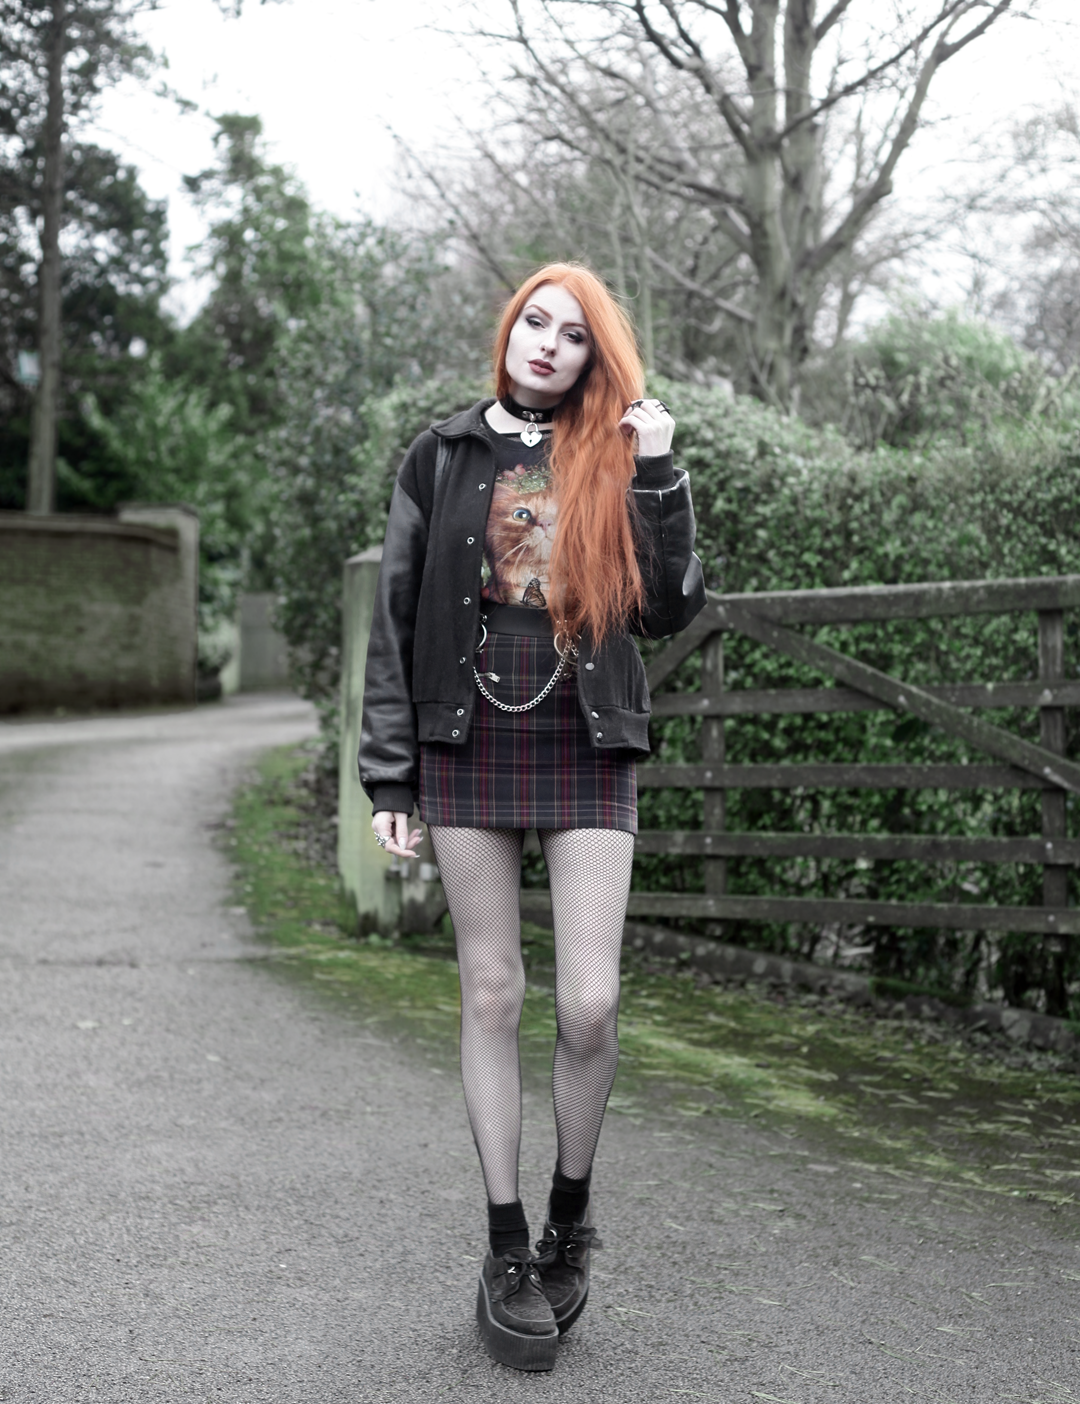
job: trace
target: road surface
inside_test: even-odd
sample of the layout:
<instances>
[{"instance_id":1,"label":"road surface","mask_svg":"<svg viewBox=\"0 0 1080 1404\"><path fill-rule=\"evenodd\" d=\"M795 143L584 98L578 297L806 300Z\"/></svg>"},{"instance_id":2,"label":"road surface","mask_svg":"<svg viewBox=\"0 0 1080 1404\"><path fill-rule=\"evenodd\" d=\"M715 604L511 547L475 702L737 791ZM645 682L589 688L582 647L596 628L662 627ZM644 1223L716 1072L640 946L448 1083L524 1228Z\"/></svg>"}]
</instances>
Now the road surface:
<instances>
[{"instance_id":1,"label":"road surface","mask_svg":"<svg viewBox=\"0 0 1080 1404\"><path fill-rule=\"evenodd\" d=\"M1080 1253L1072 1223L1039 1206L947 1194L822 1163L817 1151L754 1126L652 1112L637 1120L609 1116L594 1179L605 1252L596 1256L593 1298L550 1375L516 1375L482 1354L471 1318L484 1219L480 1181L452 1059L406 1036L375 1032L355 1010L339 1010L273 965L230 899L228 862L214 836L235 786L260 750L313 734L313 713L293 698L252 696L189 712L0 725L0 1399L26 1404L207 1400L220 1404L394 1404L398 1401L787 1401L791 1402L1080 1401ZM538 1216L554 1145L548 1099L534 1078L526 1094L523 1194Z\"/></svg>"}]
</instances>

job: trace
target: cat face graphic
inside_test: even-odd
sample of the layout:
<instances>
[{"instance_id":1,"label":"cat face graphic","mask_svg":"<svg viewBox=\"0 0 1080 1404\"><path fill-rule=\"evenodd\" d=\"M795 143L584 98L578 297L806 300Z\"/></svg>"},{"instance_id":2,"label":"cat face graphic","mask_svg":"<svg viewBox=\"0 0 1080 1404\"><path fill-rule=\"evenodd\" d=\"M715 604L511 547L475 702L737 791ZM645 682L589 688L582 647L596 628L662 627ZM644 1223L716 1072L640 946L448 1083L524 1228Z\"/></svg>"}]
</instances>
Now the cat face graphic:
<instances>
[{"instance_id":1,"label":"cat face graphic","mask_svg":"<svg viewBox=\"0 0 1080 1404\"><path fill-rule=\"evenodd\" d=\"M556 505L554 496L547 485L530 488L524 474L507 474L497 480L493 494L486 537L492 571L491 596L505 603L524 604L523 595L534 582L539 582L539 590L546 591L556 522ZM535 602L535 593L529 603Z\"/></svg>"}]
</instances>

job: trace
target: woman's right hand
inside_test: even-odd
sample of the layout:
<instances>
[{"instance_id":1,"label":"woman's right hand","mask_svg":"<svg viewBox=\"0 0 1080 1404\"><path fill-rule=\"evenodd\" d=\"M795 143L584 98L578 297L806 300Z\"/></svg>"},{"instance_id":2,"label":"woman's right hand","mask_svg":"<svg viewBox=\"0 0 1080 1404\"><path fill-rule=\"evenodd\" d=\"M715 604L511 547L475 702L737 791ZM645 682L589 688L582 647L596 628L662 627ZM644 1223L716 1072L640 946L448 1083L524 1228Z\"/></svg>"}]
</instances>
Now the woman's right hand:
<instances>
[{"instance_id":1,"label":"woman's right hand","mask_svg":"<svg viewBox=\"0 0 1080 1404\"><path fill-rule=\"evenodd\" d=\"M373 816L372 825L373 832L387 840L384 846L386 852L402 858L410 859L416 857L416 850L422 838L423 831L419 828L409 832L407 815L402 812L379 811Z\"/></svg>"}]
</instances>

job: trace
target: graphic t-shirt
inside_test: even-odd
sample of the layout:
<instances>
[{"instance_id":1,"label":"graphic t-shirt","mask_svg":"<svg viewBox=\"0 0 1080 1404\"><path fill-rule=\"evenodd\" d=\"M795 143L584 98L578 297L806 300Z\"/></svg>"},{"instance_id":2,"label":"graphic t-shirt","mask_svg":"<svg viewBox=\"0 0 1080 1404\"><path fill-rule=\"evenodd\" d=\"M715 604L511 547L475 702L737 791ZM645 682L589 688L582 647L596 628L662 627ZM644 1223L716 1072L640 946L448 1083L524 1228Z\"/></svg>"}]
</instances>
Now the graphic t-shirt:
<instances>
[{"instance_id":1,"label":"graphic t-shirt","mask_svg":"<svg viewBox=\"0 0 1080 1404\"><path fill-rule=\"evenodd\" d=\"M519 434L505 435L492 433L496 475L485 533L481 580L481 597L484 602L547 609L549 588L549 564L554 537L557 509L549 464L550 434L531 448L523 443Z\"/></svg>"}]
</instances>

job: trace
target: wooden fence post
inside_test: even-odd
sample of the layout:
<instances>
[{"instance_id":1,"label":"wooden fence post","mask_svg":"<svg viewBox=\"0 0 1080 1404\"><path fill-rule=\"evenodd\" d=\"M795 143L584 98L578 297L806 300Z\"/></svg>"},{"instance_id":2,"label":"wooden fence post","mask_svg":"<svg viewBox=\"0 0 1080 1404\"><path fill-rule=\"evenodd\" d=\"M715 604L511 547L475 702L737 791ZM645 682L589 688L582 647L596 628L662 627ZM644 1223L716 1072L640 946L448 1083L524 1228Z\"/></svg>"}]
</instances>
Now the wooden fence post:
<instances>
[{"instance_id":1,"label":"wooden fence post","mask_svg":"<svg viewBox=\"0 0 1080 1404\"><path fill-rule=\"evenodd\" d=\"M1038 611L1039 676L1042 683L1052 686L1064 681L1064 613L1060 610ZM1066 956L1069 936L1051 934L1044 938L1049 968L1046 989L1047 1013L1062 1016L1067 1015ZM1042 791L1042 833L1044 840L1053 841L1066 837L1066 794L1060 789ZM1041 707L1040 712L1040 741L1045 749L1062 755L1065 751L1065 710L1060 707ZM1043 864L1043 906L1065 908L1068 904L1069 868L1054 864Z\"/></svg>"},{"instance_id":2,"label":"wooden fence post","mask_svg":"<svg viewBox=\"0 0 1080 1404\"><path fill-rule=\"evenodd\" d=\"M722 632L712 633L702 647L701 694L717 700L724 689L724 645ZM701 743L702 763L706 769L725 764L725 743L724 720L722 716L707 716L702 720ZM703 828L707 831L719 832L725 829L726 796L723 788L705 786L703 803ZM722 857L706 857L704 861L706 895L722 895L726 890L726 859ZM716 922L718 932L723 928Z\"/></svg>"}]
</instances>

